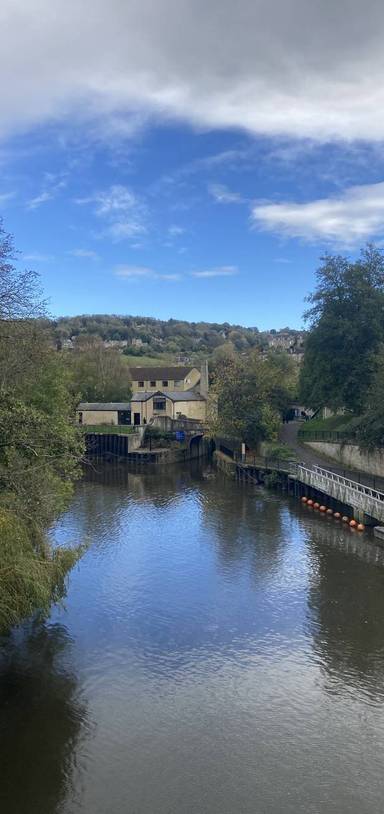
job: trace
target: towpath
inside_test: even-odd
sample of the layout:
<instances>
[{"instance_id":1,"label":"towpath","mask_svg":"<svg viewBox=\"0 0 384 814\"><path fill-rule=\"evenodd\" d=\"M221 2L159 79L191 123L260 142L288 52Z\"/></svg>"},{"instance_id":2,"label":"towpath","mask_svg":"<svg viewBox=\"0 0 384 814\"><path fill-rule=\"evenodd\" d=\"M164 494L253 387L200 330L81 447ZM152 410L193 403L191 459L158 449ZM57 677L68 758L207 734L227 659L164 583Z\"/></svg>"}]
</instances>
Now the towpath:
<instances>
[{"instance_id":1,"label":"towpath","mask_svg":"<svg viewBox=\"0 0 384 814\"><path fill-rule=\"evenodd\" d=\"M299 421L293 421L282 426L280 434L280 439L288 445L296 454L298 461L309 467L316 465L337 473L353 480L384 492L384 479L379 477L346 467L341 464L337 464L334 460L320 454L308 446L301 443L298 439L297 435L299 430L304 424Z\"/></svg>"}]
</instances>

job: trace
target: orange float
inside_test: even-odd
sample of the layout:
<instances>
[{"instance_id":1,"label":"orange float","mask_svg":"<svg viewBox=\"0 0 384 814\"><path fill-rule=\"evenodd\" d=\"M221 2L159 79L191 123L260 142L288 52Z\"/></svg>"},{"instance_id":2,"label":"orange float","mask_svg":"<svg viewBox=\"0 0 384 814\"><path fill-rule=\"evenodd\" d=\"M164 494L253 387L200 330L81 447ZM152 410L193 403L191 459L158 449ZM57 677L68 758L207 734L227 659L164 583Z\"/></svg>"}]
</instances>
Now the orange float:
<instances>
[{"instance_id":1,"label":"orange float","mask_svg":"<svg viewBox=\"0 0 384 814\"><path fill-rule=\"evenodd\" d=\"M328 508L326 513L327 513L328 516L333 515L333 510L329 508Z\"/></svg>"},{"instance_id":2,"label":"orange float","mask_svg":"<svg viewBox=\"0 0 384 814\"><path fill-rule=\"evenodd\" d=\"M312 507L313 505L313 500L309 499L308 501L307 499L307 506L308 506Z\"/></svg>"},{"instance_id":3,"label":"orange float","mask_svg":"<svg viewBox=\"0 0 384 814\"><path fill-rule=\"evenodd\" d=\"M318 509L320 508L320 504L317 502L316 501L313 505L314 509Z\"/></svg>"},{"instance_id":4,"label":"orange float","mask_svg":"<svg viewBox=\"0 0 384 814\"><path fill-rule=\"evenodd\" d=\"M323 505L321 505L319 509L322 513L326 512L326 507Z\"/></svg>"},{"instance_id":5,"label":"orange float","mask_svg":"<svg viewBox=\"0 0 384 814\"><path fill-rule=\"evenodd\" d=\"M347 516L343 516L342 519L343 522L349 522L349 518Z\"/></svg>"},{"instance_id":6,"label":"orange float","mask_svg":"<svg viewBox=\"0 0 384 814\"><path fill-rule=\"evenodd\" d=\"M335 512L334 514L334 518L338 520L341 518L341 514L339 512Z\"/></svg>"},{"instance_id":7,"label":"orange float","mask_svg":"<svg viewBox=\"0 0 384 814\"><path fill-rule=\"evenodd\" d=\"M307 503L308 498L304 496L301 499L301 500L303 503Z\"/></svg>"},{"instance_id":8,"label":"orange float","mask_svg":"<svg viewBox=\"0 0 384 814\"><path fill-rule=\"evenodd\" d=\"M364 524L360 523L357 526L357 530L360 531L364 531L365 529L365 528Z\"/></svg>"},{"instance_id":9,"label":"orange float","mask_svg":"<svg viewBox=\"0 0 384 814\"><path fill-rule=\"evenodd\" d=\"M349 526L352 528L356 528L357 526L357 522L354 520L352 520L349 522Z\"/></svg>"}]
</instances>

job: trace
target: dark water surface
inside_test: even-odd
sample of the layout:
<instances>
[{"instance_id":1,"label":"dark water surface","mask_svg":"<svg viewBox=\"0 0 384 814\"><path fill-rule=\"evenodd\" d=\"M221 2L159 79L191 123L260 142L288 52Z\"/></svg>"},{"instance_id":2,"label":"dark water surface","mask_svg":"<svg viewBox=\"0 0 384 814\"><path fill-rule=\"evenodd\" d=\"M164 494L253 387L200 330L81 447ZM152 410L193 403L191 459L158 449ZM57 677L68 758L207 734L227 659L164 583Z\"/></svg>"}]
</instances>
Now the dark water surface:
<instances>
[{"instance_id":1,"label":"dark water surface","mask_svg":"<svg viewBox=\"0 0 384 814\"><path fill-rule=\"evenodd\" d=\"M81 482L71 508L55 530L59 542L89 542L89 550L70 576L68 595L63 607L54 608L48 620L28 624L2 643L0 666L1 709L0 728L0 814L299 814L378 814L384 810L384 556L372 542L278 494L236 486L220 478L205 480L198 466L145 475L106 469Z\"/></svg>"}]
</instances>

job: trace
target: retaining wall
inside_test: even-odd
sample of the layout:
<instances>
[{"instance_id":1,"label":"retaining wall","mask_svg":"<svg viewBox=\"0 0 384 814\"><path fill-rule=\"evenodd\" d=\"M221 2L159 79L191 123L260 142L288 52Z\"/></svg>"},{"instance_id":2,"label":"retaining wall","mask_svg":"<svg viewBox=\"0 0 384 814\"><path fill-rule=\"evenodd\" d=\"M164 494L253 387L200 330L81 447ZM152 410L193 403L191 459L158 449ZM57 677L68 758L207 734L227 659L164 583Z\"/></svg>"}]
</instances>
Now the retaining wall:
<instances>
[{"instance_id":1,"label":"retaining wall","mask_svg":"<svg viewBox=\"0 0 384 814\"><path fill-rule=\"evenodd\" d=\"M237 464L231 458L220 451L216 450L213 453L213 460L216 465L218 470L222 472L225 476L231 478L232 480L236 480L236 474Z\"/></svg>"},{"instance_id":2,"label":"retaining wall","mask_svg":"<svg viewBox=\"0 0 384 814\"><path fill-rule=\"evenodd\" d=\"M384 453L378 449L372 452L361 452L357 445L332 442L307 441L305 445L322 454L347 467L365 472L377 476L384 477Z\"/></svg>"}]
</instances>

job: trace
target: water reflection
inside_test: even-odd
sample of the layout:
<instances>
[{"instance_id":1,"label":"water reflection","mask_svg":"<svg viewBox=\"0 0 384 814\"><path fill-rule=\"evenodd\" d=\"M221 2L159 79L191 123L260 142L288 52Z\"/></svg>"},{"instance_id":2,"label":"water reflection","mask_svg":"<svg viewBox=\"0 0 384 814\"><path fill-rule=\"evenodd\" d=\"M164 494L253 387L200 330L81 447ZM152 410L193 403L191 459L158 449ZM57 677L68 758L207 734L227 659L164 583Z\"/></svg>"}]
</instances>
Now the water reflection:
<instances>
[{"instance_id":1,"label":"water reflection","mask_svg":"<svg viewBox=\"0 0 384 814\"><path fill-rule=\"evenodd\" d=\"M0 742L0 758L1 774L0 791L1 811L5 814L53 814L59 811L64 800L72 799L73 785L73 756L85 731L86 707L79 695L76 677L70 666L70 654L72 641L63 625L47 625L36 621L10 636L1 640L0 661L0 703L1 707Z\"/></svg>"},{"instance_id":2,"label":"water reflection","mask_svg":"<svg viewBox=\"0 0 384 814\"><path fill-rule=\"evenodd\" d=\"M368 695L371 699L381 703L384 699L384 552L368 539L332 523L317 524L309 538L311 563L308 600L310 627L317 655L326 674L326 688L333 693L348 693L358 691Z\"/></svg>"},{"instance_id":3,"label":"water reflection","mask_svg":"<svg viewBox=\"0 0 384 814\"><path fill-rule=\"evenodd\" d=\"M224 814L264 812L271 814L378 814L384 793L383 637L381 631L384 595L384 554L333 521L304 510L300 503L257 488L240 487L219 477L207 477L206 464L140 472L121 466L90 470L79 487L71 508L54 531L59 542L88 540L90 549L72 573L65 606L52 609L51 624L28 627L4 644L2 663L2 699L5 712L1 733L0 760L8 775L2 789L4 814L132 814Z\"/></svg>"},{"instance_id":4,"label":"water reflection","mask_svg":"<svg viewBox=\"0 0 384 814\"><path fill-rule=\"evenodd\" d=\"M225 570L244 562L258 582L270 573L276 573L281 566L289 534L290 523L285 505L272 494L268 494L256 488L244 486L240 487L227 481L210 484L200 497L207 532L210 532L210 541L215 546L218 562Z\"/></svg>"}]
</instances>

